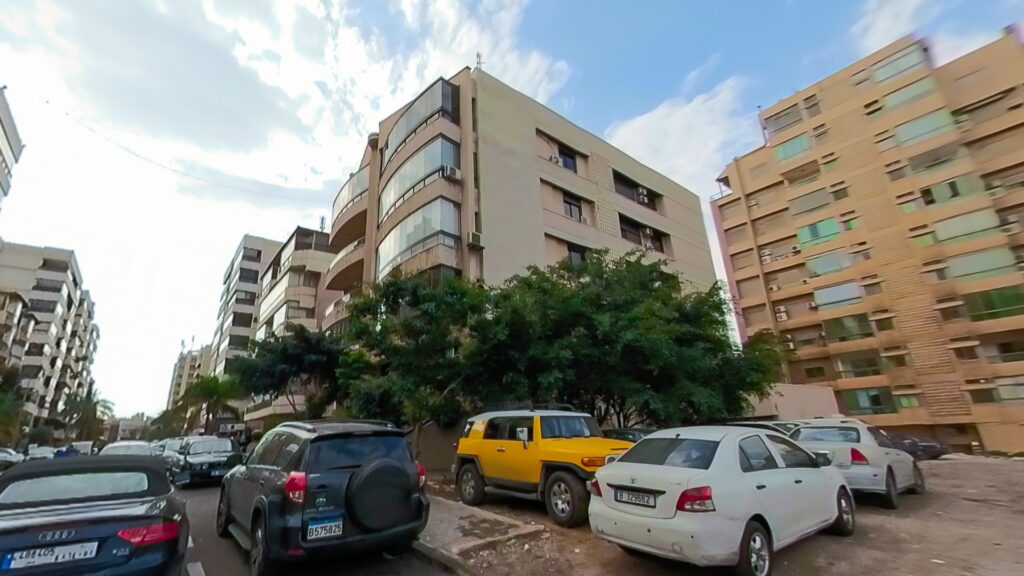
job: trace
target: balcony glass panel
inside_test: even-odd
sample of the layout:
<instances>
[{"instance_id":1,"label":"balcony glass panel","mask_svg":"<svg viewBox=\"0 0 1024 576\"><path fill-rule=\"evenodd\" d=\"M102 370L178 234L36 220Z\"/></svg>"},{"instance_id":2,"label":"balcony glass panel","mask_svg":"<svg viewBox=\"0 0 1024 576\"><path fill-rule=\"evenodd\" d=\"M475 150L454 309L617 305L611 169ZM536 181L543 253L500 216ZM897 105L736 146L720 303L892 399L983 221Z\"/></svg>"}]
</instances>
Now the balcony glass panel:
<instances>
[{"instance_id":1,"label":"balcony glass panel","mask_svg":"<svg viewBox=\"0 0 1024 576\"><path fill-rule=\"evenodd\" d=\"M819 309L824 309L835 308L855 303L861 301L862 297L862 289L857 281L854 281L821 288L814 291L814 299Z\"/></svg>"},{"instance_id":2,"label":"balcony glass panel","mask_svg":"<svg viewBox=\"0 0 1024 576\"><path fill-rule=\"evenodd\" d=\"M442 168L446 166L460 167L459 146L443 137L439 137L426 145L409 158L392 176L382 189L379 200L378 222L382 222L401 202L424 186L430 181L438 177Z\"/></svg>"},{"instance_id":3,"label":"balcony glass panel","mask_svg":"<svg viewBox=\"0 0 1024 576\"><path fill-rule=\"evenodd\" d=\"M349 179L341 188L333 203L333 217L336 219L347 207L366 194L369 186L369 171L367 166L352 175Z\"/></svg>"},{"instance_id":4,"label":"balcony glass panel","mask_svg":"<svg viewBox=\"0 0 1024 576\"><path fill-rule=\"evenodd\" d=\"M806 266L812 277L818 277L845 269L852 265L852 259L846 248L836 250L824 253L806 260Z\"/></svg>"},{"instance_id":5,"label":"balcony glass panel","mask_svg":"<svg viewBox=\"0 0 1024 576\"><path fill-rule=\"evenodd\" d=\"M797 232L797 236L802 246L807 247L815 245L838 237L840 233L840 226L833 218L830 218L802 227Z\"/></svg>"},{"instance_id":6,"label":"balcony glass panel","mask_svg":"<svg viewBox=\"0 0 1024 576\"><path fill-rule=\"evenodd\" d=\"M418 253L439 244L456 247L460 236L459 217L459 209L455 204L445 198L439 198L424 206L409 216L393 229L382 241L377 249L377 279L381 278L397 265Z\"/></svg>"},{"instance_id":7,"label":"balcony glass panel","mask_svg":"<svg viewBox=\"0 0 1024 576\"><path fill-rule=\"evenodd\" d=\"M1013 272L1017 270L1016 258L1011 250L1007 246L949 258L945 276L969 280L991 277Z\"/></svg>"},{"instance_id":8,"label":"balcony glass panel","mask_svg":"<svg viewBox=\"0 0 1024 576\"><path fill-rule=\"evenodd\" d=\"M987 209L962 215L935 223L933 228L936 239L941 242L958 241L968 240L995 233L1000 225L999 217L993 209Z\"/></svg>"},{"instance_id":9,"label":"balcony glass panel","mask_svg":"<svg viewBox=\"0 0 1024 576\"><path fill-rule=\"evenodd\" d=\"M895 136L901 146L908 146L937 135L950 131L954 128L954 120L948 111L940 109L909 121L896 127Z\"/></svg>"},{"instance_id":10,"label":"balcony glass panel","mask_svg":"<svg viewBox=\"0 0 1024 576\"><path fill-rule=\"evenodd\" d=\"M810 149L811 145L810 139L807 133L803 133L774 147L775 156L777 161L784 161L797 156L806 152Z\"/></svg>"},{"instance_id":11,"label":"balcony glass panel","mask_svg":"<svg viewBox=\"0 0 1024 576\"><path fill-rule=\"evenodd\" d=\"M871 323L866 314L858 314L839 318L824 320L823 325L827 340L831 342L840 342L856 340L870 337L874 335Z\"/></svg>"},{"instance_id":12,"label":"balcony glass panel","mask_svg":"<svg viewBox=\"0 0 1024 576\"><path fill-rule=\"evenodd\" d=\"M871 76L874 82L881 84L908 72L928 65L927 55L919 44L915 44L890 56L877 63L872 67Z\"/></svg>"},{"instance_id":13,"label":"balcony glass panel","mask_svg":"<svg viewBox=\"0 0 1024 576\"><path fill-rule=\"evenodd\" d=\"M891 110L920 99L926 96L934 91L936 86L934 80L930 77L926 77L886 95L883 99L884 105L884 109Z\"/></svg>"},{"instance_id":14,"label":"balcony glass panel","mask_svg":"<svg viewBox=\"0 0 1024 576\"><path fill-rule=\"evenodd\" d=\"M1009 287L963 295L962 299L969 318L973 321L980 321L1006 317L1024 314L1024 287L1018 286Z\"/></svg>"},{"instance_id":15,"label":"balcony glass panel","mask_svg":"<svg viewBox=\"0 0 1024 576\"><path fill-rule=\"evenodd\" d=\"M897 411L890 388L869 388L865 389L842 391L841 396L842 400L848 414L853 415L859 415L893 413Z\"/></svg>"},{"instance_id":16,"label":"balcony glass panel","mask_svg":"<svg viewBox=\"0 0 1024 576\"><path fill-rule=\"evenodd\" d=\"M439 80L416 99L407 109L397 121L388 136L384 153L382 166L386 166L392 156L396 153L403 143L425 123L437 114L443 114L458 123L459 113L459 91L458 87L443 80Z\"/></svg>"}]
</instances>

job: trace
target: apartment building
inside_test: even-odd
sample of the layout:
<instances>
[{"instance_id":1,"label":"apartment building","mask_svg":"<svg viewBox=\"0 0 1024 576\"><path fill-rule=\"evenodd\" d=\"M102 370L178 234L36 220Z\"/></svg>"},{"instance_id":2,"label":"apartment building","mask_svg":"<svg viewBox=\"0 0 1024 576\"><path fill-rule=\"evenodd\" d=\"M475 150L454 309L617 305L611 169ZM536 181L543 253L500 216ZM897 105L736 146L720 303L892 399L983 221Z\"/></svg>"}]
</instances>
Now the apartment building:
<instances>
[{"instance_id":1,"label":"apartment building","mask_svg":"<svg viewBox=\"0 0 1024 576\"><path fill-rule=\"evenodd\" d=\"M175 406L185 393L200 377L209 375L212 371L213 353L212 345L206 345L198 349L180 352L173 368L171 381L166 408L169 410Z\"/></svg>"},{"instance_id":2,"label":"apartment building","mask_svg":"<svg viewBox=\"0 0 1024 576\"><path fill-rule=\"evenodd\" d=\"M336 253L321 287L341 294L326 303L320 315L322 328L336 329L348 314L346 304L353 293L399 268L408 273L428 272L438 277L459 275L497 285L531 265L548 265L564 259L583 260L590 249L607 248L618 254L643 246L701 289L715 281L698 198L693 193L481 70L466 68L447 79L438 79L412 101L380 122L377 132L370 134L357 171L351 175L334 200L330 245Z\"/></svg>"},{"instance_id":3,"label":"apartment building","mask_svg":"<svg viewBox=\"0 0 1024 576\"><path fill-rule=\"evenodd\" d=\"M24 146L21 140L6 98L6 86L0 86L0 206L9 193L11 186L12 171L14 166L20 158Z\"/></svg>"},{"instance_id":4,"label":"apartment building","mask_svg":"<svg viewBox=\"0 0 1024 576\"><path fill-rule=\"evenodd\" d=\"M91 369L100 333L95 323L95 308L88 291L82 288L82 277L73 250L4 243L0 247L0 290L18 294L28 302L25 312L34 316L34 324L25 345L21 366L21 385L24 395L25 426L51 425L63 428L60 413L69 395L85 393L93 385Z\"/></svg>"},{"instance_id":5,"label":"apartment building","mask_svg":"<svg viewBox=\"0 0 1024 576\"><path fill-rule=\"evenodd\" d=\"M314 331L318 328L316 314L318 290L322 278L336 254L331 250L329 234L301 227L297 227L268 263L260 278L260 298L256 338L261 339L272 335L283 336L289 323L302 325Z\"/></svg>"},{"instance_id":6,"label":"apartment building","mask_svg":"<svg viewBox=\"0 0 1024 576\"><path fill-rule=\"evenodd\" d=\"M27 298L16 292L0 292L0 365L7 367L17 367L21 365L27 344L35 325L35 316L27 311L28 303Z\"/></svg>"},{"instance_id":7,"label":"apartment building","mask_svg":"<svg viewBox=\"0 0 1024 576\"><path fill-rule=\"evenodd\" d=\"M732 161L719 178L723 193L711 205L743 336L768 328L780 334L791 353L786 368L790 382L831 385L842 410L879 426L924 434L964 447L978 441L985 449L1010 452L1024 451L1024 213L1024 49L1020 35L1010 27L1002 38L940 67L931 63L927 40L902 39L761 111L766 144Z\"/></svg>"},{"instance_id":8,"label":"apartment building","mask_svg":"<svg viewBox=\"0 0 1024 576\"><path fill-rule=\"evenodd\" d=\"M239 244L223 276L221 300L215 332L212 343L212 365L214 374L224 374L227 362L233 357L246 354L250 340L255 335L260 297L260 276L273 256L283 245L279 242L245 234Z\"/></svg>"}]
</instances>

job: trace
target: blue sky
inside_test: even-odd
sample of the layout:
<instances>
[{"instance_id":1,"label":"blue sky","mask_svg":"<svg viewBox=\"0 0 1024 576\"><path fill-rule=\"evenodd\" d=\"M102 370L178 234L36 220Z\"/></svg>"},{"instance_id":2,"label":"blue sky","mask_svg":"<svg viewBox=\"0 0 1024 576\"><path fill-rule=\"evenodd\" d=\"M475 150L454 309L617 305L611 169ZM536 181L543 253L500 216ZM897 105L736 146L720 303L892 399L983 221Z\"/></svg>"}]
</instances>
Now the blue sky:
<instances>
[{"instance_id":1,"label":"blue sky","mask_svg":"<svg viewBox=\"0 0 1024 576\"><path fill-rule=\"evenodd\" d=\"M284 239L296 224L313 226L328 213L337 187L359 160L369 130L438 77L451 75L483 53L485 69L707 198L717 188L713 180L731 158L760 144L755 111L910 32L931 36L934 57L946 61L997 37L1006 24L1024 21L1024 0L718 0L478 0L146 0L115 2L96 0L4 0L0 15L0 76L27 147L0 217L3 240L76 249L86 286L93 294L103 335L94 369L100 392L114 401L120 414L159 411L165 401L173 362L182 340L203 343L212 337L223 270L243 232Z\"/></svg>"}]
</instances>

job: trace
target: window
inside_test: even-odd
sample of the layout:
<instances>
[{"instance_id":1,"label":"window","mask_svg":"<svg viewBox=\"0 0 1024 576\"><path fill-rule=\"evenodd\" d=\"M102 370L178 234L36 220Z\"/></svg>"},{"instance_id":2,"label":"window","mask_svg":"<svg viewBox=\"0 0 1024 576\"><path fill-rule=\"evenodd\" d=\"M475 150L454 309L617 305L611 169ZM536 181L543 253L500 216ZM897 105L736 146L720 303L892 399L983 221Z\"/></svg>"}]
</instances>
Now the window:
<instances>
[{"instance_id":1,"label":"window","mask_svg":"<svg viewBox=\"0 0 1024 576\"><path fill-rule=\"evenodd\" d=\"M575 151L568 147L562 144L558 144L558 156L560 159L561 166L575 173L577 172L577 156Z\"/></svg>"},{"instance_id":2,"label":"window","mask_svg":"<svg viewBox=\"0 0 1024 576\"><path fill-rule=\"evenodd\" d=\"M869 296L881 294L883 290L882 287L882 282L874 282L874 283L863 285L862 287L864 295Z\"/></svg>"},{"instance_id":3,"label":"window","mask_svg":"<svg viewBox=\"0 0 1024 576\"><path fill-rule=\"evenodd\" d=\"M510 440L518 440L516 431L520 428L526 428L528 432L528 441L531 442L534 440L534 428L533 417L515 417L506 419L505 428L501 439Z\"/></svg>"},{"instance_id":4,"label":"window","mask_svg":"<svg viewBox=\"0 0 1024 576\"><path fill-rule=\"evenodd\" d=\"M351 176L348 181L344 184L335 198L333 205L333 216L336 218L357 200L363 197L368 190L369 184L369 166L363 168Z\"/></svg>"},{"instance_id":5,"label":"window","mask_svg":"<svg viewBox=\"0 0 1024 576\"><path fill-rule=\"evenodd\" d=\"M956 198L977 193L984 190L984 184L980 177L972 175L966 175L954 179L931 186L922 190L921 195L922 203L927 206L947 202Z\"/></svg>"},{"instance_id":6,"label":"window","mask_svg":"<svg viewBox=\"0 0 1024 576\"><path fill-rule=\"evenodd\" d=\"M187 454L191 455L196 454L202 454L225 453L234 451L236 448L232 439L226 438L212 437L195 440L189 445Z\"/></svg>"},{"instance_id":7,"label":"window","mask_svg":"<svg viewBox=\"0 0 1024 576\"><path fill-rule=\"evenodd\" d=\"M811 95L803 100L803 108L809 118L813 118L820 114L821 108L816 95Z\"/></svg>"},{"instance_id":8,"label":"window","mask_svg":"<svg viewBox=\"0 0 1024 576\"><path fill-rule=\"evenodd\" d=\"M774 149L776 160L781 162L800 155L809 150L811 146L810 139L807 133L803 133L780 144L775 146Z\"/></svg>"},{"instance_id":9,"label":"window","mask_svg":"<svg viewBox=\"0 0 1024 576\"><path fill-rule=\"evenodd\" d=\"M912 237L911 240L914 245L918 247L925 247L933 245L936 243L936 237L934 232L929 232L924 234L923 234Z\"/></svg>"},{"instance_id":10,"label":"window","mask_svg":"<svg viewBox=\"0 0 1024 576\"><path fill-rule=\"evenodd\" d=\"M582 222L582 201L577 197L563 192L563 212L566 217L577 222Z\"/></svg>"},{"instance_id":11,"label":"window","mask_svg":"<svg viewBox=\"0 0 1024 576\"><path fill-rule=\"evenodd\" d=\"M439 173L442 168L448 166L460 168L459 146L443 137L438 137L418 150L397 169L381 190L378 209L378 224L382 221L409 196L419 191L430 182L439 177Z\"/></svg>"},{"instance_id":12,"label":"window","mask_svg":"<svg viewBox=\"0 0 1024 576\"><path fill-rule=\"evenodd\" d=\"M507 428L507 418L490 418L487 422L484 430L483 439L488 440L497 440L503 438L503 430Z\"/></svg>"},{"instance_id":13,"label":"window","mask_svg":"<svg viewBox=\"0 0 1024 576\"><path fill-rule=\"evenodd\" d=\"M899 89L886 95L883 99L885 109L891 110L920 99L935 91L935 81L930 77L926 77Z\"/></svg>"},{"instance_id":14,"label":"window","mask_svg":"<svg viewBox=\"0 0 1024 576\"><path fill-rule=\"evenodd\" d=\"M798 239L803 247L809 247L836 238L840 234L839 226L834 219L830 218L799 228L797 232Z\"/></svg>"},{"instance_id":15,"label":"window","mask_svg":"<svg viewBox=\"0 0 1024 576\"><path fill-rule=\"evenodd\" d=\"M976 360L979 358L978 356L976 347L972 346L965 347L959 347L954 349L954 356L959 360Z\"/></svg>"},{"instance_id":16,"label":"window","mask_svg":"<svg viewBox=\"0 0 1024 576\"><path fill-rule=\"evenodd\" d=\"M409 136L417 132L421 126L439 115L444 115L458 122L459 112L459 87L441 79L426 90L409 106L391 129L384 147L382 166L386 165L391 158L402 146Z\"/></svg>"},{"instance_id":17,"label":"window","mask_svg":"<svg viewBox=\"0 0 1024 576\"><path fill-rule=\"evenodd\" d=\"M292 434L282 433L284 440L279 451L271 464L274 467L284 471L289 471L293 469L295 465L295 457L299 450L301 445L301 440Z\"/></svg>"},{"instance_id":18,"label":"window","mask_svg":"<svg viewBox=\"0 0 1024 576\"><path fill-rule=\"evenodd\" d=\"M882 84L903 74L921 67L927 66L928 62L927 57L922 47L917 43L882 60L871 67L871 78L875 83Z\"/></svg>"},{"instance_id":19,"label":"window","mask_svg":"<svg viewBox=\"0 0 1024 576\"><path fill-rule=\"evenodd\" d=\"M807 452L791 441L774 435L768 435L767 437L775 446L787 468L813 468L817 467L814 458Z\"/></svg>"},{"instance_id":20,"label":"window","mask_svg":"<svg viewBox=\"0 0 1024 576\"><path fill-rule=\"evenodd\" d=\"M458 208L450 201L444 198L438 198L411 214L388 233L377 248L377 279L382 278L396 266L415 255L434 246L441 245L456 248L460 232Z\"/></svg>"},{"instance_id":21,"label":"window","mask_svg":"<svg viewBox=\"0 0 1024 576\"><path fill-rule=\"evenodd\" d=\"M305 465L306 473L315 474L329 470L346 469L356 469L370 462L382 459L391 459L403 464L411 464L410 452L403 435L391 433L354 437L327 437L310 443Z\"/></svg>"},{"instance_id":22,"label":"window","mask_svg":"<svg viewBox=\"0 0 1024 576\"><path fill-rule=\"evenodd\" d=\"M262 254L262 250L247 247L243 247L241 256L244 261L256 262L260 262Z\"/></svg>"},{"instance_id":23,"label":"window","mask_svg":"<svg viewBox=\"0 0 1024 576\"><path fill-rule=\"evenodd\" d=\"M916 408L921 406L919 395L915 394L909 394L897 396L897 401L900 408Z\"/></svg>"},{"instance_id":24,"label":"window","mask_svg":"<svg viewBox=\"0 0 1024 576\"><path fill-rule=\"evenodd\" d=\"M1024 400L1024 384L1014 384L1010 385L1001 385L998 389L999 396L1001 400L1006 401Z\"/></svg>"},{"instance_id":25,"label":"window","mask_svg":"<svg viewBox=\"0 0 1024 576\"><path fill-rule=\"evenodd\" d=\"M907 363L906 356L902 354L898 355L888 356L882 357L882 365L884 370L906 367Z\"/></svg>"},{"instance_id":26,"label":"window","mask_svg":"<svg viewBox=\"0 0 1024 576\"><path fill-rule=\"evenodd\" d=\"M837 342L850 341L869 337L873 335L871 323L865 313L837 318L824 320L823 325L828 341Z\"/></svg>"},{"instance_id":27,"label":"window","mask_svg":"<svg viewBox=\"0 0 1024 576\"><path fill-rule=\"evenodd\" d=\"M247 313L235 312L232 316L232 326L237 327L243 327L247 328L252 326L253 314Z\"/></svg>"},{"instance_id":28,"label":"window","mask_svg":"<svg viewBox=\"0 0 1024 576\"><path fill-rule=\"evenodd\" d=\"M853 427L839 426L810 426L796 429L790 437L795 441L814 442L849 443L860 443L861 439L859 430Z\"/></svg>"},{"instance_id":29,"label":"window","mask_svg":"<svg viewBox=\"0 0 1024 576\"><path fill-rule=\"evenodd\" d=\"M614 189L616 193L641 205L652 210L657 210L656 200L660 195L654 192L616 171L613 171L613 181ZM739 206L738 201L735 205Z\"/></svg>"},{"instance_id":30,"label":"window","mask_svg":"<svg viewBox=\"0 0 1024 576\"><path fill-rule=\"evenodd\" d=\"M815 289L813 293L814 300L820 310L840 307L861 301L862 297L862 290L857 281L856 281Z\"/></svg>"},{"instance_id":31,"label":"window","mask_svg":"<svg viewBox=\"0 0 1024 576\"><path fill-rule=\"evenodd\" d=\"M996 232L1000 224L999 217L993 209L986 209L958 216L934 223L934 232L937 239L942 242L957 241L962 241L976 238Z\"/></svg>"},{"instance_id":32,"label":"window","mask_svg":"<svg viewBox=\"0 0 1024 576\"><path fill-rule=\"evenodd\" d=\"M759 435L755 435L740 440L739 446L741 469L744 472L749 472L774 469L779 468L776 460Z\"/></svg>"},{"instance_id":33,"label":"window","mask_svg":"<svg viewBox=\"0 0 1024 576\"><path fill-rule=\"evenodd\" d=\"M962 299L968 315L972 321L979 321L1012 316L1024 314L1024 289L1020 285L963 295Z\"/></svg>"},{"instance_id":34,"label":"window","mask_svg":"<svg viewBox=\"0 0 1024 576\"><path fill-rule=\"evenodd\" d=\"M873 356L851 357L837 357L835 361L836 363L836 370L840 378L855 378L880 375L881 371L879 364L879 357L872 352Z\"/></svg>"},{"instance_id":35,"label":"window","mask_svg":"<svg viewBox=\"0 0 1024 576\"><path fill-rule=\"evenodd\" d=\"M882 318L874 320L873 323L876 331L880 332L885 331L894 330L894 321L892 317L887 318Z\"/></svg>"},{"instance_id":36,"label":"window","mask_svg":"<svg viewBox=\"0 0 1024 576\"><path fill-rule=\"evenodd\" d=\"M595 419L589 416L542 416L541 421L541 433L543 438L603 437L600 428Z\"/></svg>"},{"instance_id":37,"label":"window","mask_svg":"<svg viewBox=\"0 0 1024 576\"><path fill-rule=\"evenodd\" d=\"M946 273L948 277L970 280L991 277L1017 271L1017 263L1014 253L1007 247L1000 247L994 249L986 250L949 258Z\"/></svg>"},{"instance_id":38,"label":"window","mask_svg":"<svg viewBox=\"0 0 1024 576\"><path fill-rule=\"evenodd\" d=\"M259 281L259 271L245 268L239 268L239 282L241 282L253 284L257 284Z\"/></svg>"},{"instance_id":39,"label":"window","mask_svg":"<svg viewBox=\"0 0 1024 576\"><path fill-rule=\"evenodd\" d=\"M764 119L764 125L769 134L774 134L784 129L801 121L802 117L799 106L795 104L783 110Z\"/></svg>"},{"instance_id":40,"label":"window","mask_svg":"<svg viewBox=\"0 0 1024 576\"><path fill-rule=\"evenodd\" d=\"M586 248L573 244L568 244L567 248L568 252L567 259L572 266L579 266L586 260Z\"/></svg>"},{"instance_id":41,"label":"window","mask_svg":"<svg viewBox=\"0 0 1024 576\"><path fill-rule=\"evenodd\" d=\"M824 366L810 366L804 368L804 374L805 378L810 379L824 378L826 375L826 370Z\"/></svg>"},{"instance_id":42,"label":"window","mask_svg":"<svg viewBox=\"0 0 1024 576\"><path fill-rule=\"evenodd\" d=\"M256 301L257 294L255 292L240 290L236 291L236 303L240 304L249 305L254 305Z\"/></svg>"},{"instance_id":43,"label":"window","mask_svg":"<svg viewBox=\"0 0 1024 576\"><path fill-rule=\"evenodd\" d=\"M632 243L638 244L658 252L664 253L664 234L657 230L645 226L637 222L620 215L620 231L621 237Z\"/></svg>"},{"instance_id":44,"label":"window","mask_svg":"<svg viewBox=\"0 0 1024 576\"><path fill-rule=\"evenodd\" d=\"M832 190L831 191L831 195L833 200L837 201L849 197L849 191L847 187L844 187Z\"/></svg>"},{"instance_id":45,"label":"window","mask_svg":"<svg viewBox=\"0 0 1024 576\"><path fill-rule=\"evenodd\" d=\"M896 412L891 390L887 388L870 388L866 389L841 391L841 397L848 414L853 415L879 414Z\"/></svg>"},{"instance_id":46,"label":"window","mask_svg":"<svg viewBox=\"0 0 1024 576\"><path fill-rule=\"evenodd\" d=\"M944 166L952 162L963 155L964 152L958 143L951 143L913 156L908 159L908 166L913 173L923 173L935 170Z\"/></svg>"},{"instance_id":47,"label":"window","mask_svg":"<svg viewBox=\"0 0 1024 576\"><path fill-rule=\"evenodd\" d=\"M850 231L860 227L862 221L860 217L856 217L843 222L843 230Z\"/></svg>"},{"instance_id":48,"label":"window","mask_svg":"<svg viewBox=\"0 0 1024 576\"><path fill-rule=\"evenodd\" d=\"M715 441L678 438L645 438L636 444L618 460L621 462L706 470L710 467L716 453L719 442Z\"/></svg>"},{"instance_id":49,"label":"window","mask_svg":"<svg viewBox=\"0 0 1024 576\"><path fill-rule=\"evenodd\" d=\"M900 167L895 169L894 169L887 172L887 175L890 181L897 181L902 179L906 177L906 167Z\"/></svg>"},{"instance_id":50,"label":"window","mask_svg":"<svg viewBox=\"0 0 1024 576\"><path fill-rule=\"evenodd\" d=\"M821 145L827 143L829 139L829 129L825 129L820 131L816 131L813 135L814 145Z\"/></svg>"},{"instance_id":51,"label":"window","mask_svg":"<svg viewBox=\"0 0 1024 576\"><path fill-rule=\"evenodd\" d=\"M881 447L886 448L893 448L895 447L891 441L885 433L881 430L875 427L868 427L868 431L875 440L877 444Z\"/></svg>"},{"instance_id":52,"label":"window","mask_svg":"<svg viewBox=\"0 0 1024 576\"><path fill-rule=\"evenodd\" d=\"M228 348L234 350L243 350L243 351L248 349L249 341L250 340L248 336L240 335L233 335L229 335L229 343Z\"/></svg>"},{"instance_id":53,"label":"window","mask_svg":"<svg viewBox=\"0 0 1024 576\"><path fill-rule=\"evenodd\" d=\"M908 146L953 129L954 123L952 116L945 110L937 110L895 127L895 136L900 145Z\"/></svg>"},{"instance_id":54,"label":"window","mask_svg":"<svg viewBox=\"0 0 1024 576\"><path fill-rule=\"evenodd\" d=\"M988 388L986 389L972 390L968 391L971 401L976 404L997 403L1000 401L997 390L994 388Z\"/></svg>"},{"instance_id":55,"label":"window","mask_svg":"<svg viewBox=\"0 0 1024 576\"><path fill-rule=\"evenodd\" d=\"M732 256L731 261L733 270L740 270L754 265L755 259L753 251L749 250Z\"/></svg>"},{"instance_id":56,"label":"window","mask_svg":"<svg viewBox=\"0 0 1024 576\"><path fill-rule=\"evenodd\" d=\"M805 265L810 272L812 277L818 277L845 269L852 265L852 261L849 253L846 248L842 248L811 257L807 258Z\"/></svg>"},{"instance_id":57,"label":"window","mask_svg":"<svg viewBox=\"0 0 1024 576\"><path fill-rule=\"evenodd\" d=\"M823 188L795 198L788 203L793 216L813 211L828 205L834 199L827 189Z\"/></svg>"},{"instance_id":58,"label":"window","mask_svg":"<svg viewBox=\"0 0 1024 576\"><path fill-rule=\"evenodd\" d=\"M38 504L58 501L110 499L116 497L142 496L151 491L165 493L169 490L161 490L159 486L151 486L150 477L145 472L133 471L96 471L26 478L12 482L0 494L0 506L13 508L15 504L23 506L30 503Z\"/></svg>"},{"instance_id":59,"label":"window","mask_svg":"<svg viewBox=\"0 0 1024 576\"><path fill-rule=\"evenodd\" d=\"M626 219L620 216L620 231L621 237L635 244L642 244L642 238L639 224L631 220Z\"/></svg>"}]
</instances>

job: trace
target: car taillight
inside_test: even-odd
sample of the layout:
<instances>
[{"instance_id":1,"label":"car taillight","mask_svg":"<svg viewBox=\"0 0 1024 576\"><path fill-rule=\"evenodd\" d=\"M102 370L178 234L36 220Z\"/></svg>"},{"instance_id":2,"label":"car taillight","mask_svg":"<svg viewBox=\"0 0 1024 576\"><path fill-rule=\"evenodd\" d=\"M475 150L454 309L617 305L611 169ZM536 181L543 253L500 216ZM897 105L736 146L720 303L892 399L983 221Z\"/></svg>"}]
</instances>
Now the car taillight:
<instances>
[{"instance_id":1,"label":"car taillight","mask_svg":"<svg viewBox=\"0 0 1024 576\"><path fill-rule=\"evenodd\" d=\"M303 504L307 485L307 478L305 473L299 472L290 472L287 478L284 487L287 498L292 502L298 504Z\"/></svg>"},{"instance_id":2,"label":"car taillight","mask_svg":"<svg viewBox=\"0 0 1024 576\"><path fill-rule=\"evenodd\" d=\"M177 538L179 534L179 522L171 521L162 523L123 529L116 534L121 538L136 546L142 546L154 544L171 540Z\"/></svg>"},{"instance_id":3,"label":"car taillight","mask_svg":"<svg viewBox=\"0 0 1024 576\"><path fill-rule=\"evenodd\" d=\"M677 511L698 512L707 512L716 510L714 504L712 497L712 489L708 486L703 486L686 490L680 494L676 507Z\"/></svg>"},{"instance_id":4,"label":"car taillight","mask_svg":"<svg viewBox=\"0 0 1024 576\"><path fill-rule=\"evenodd\" d=\"M426 480L426 473L424 468L420 462L416 460L415 464L417 469L418 477L418 484L420 488L424 487Z\"/></svg>"},{"instance_id":5,"label":"car taillight","mask_svg":"<svg viewBox=\"0 0 1024 576\"><path fill-rule=\"evenodd\" d=\"M850 452L851 460L851 465L868 465L869 461L863 453L856 448L851 448Z\"/></svg>"},{"instance_id":6,"label":"car taillight","mask_svg":"<svg viewBox=\"0 0 1024 576\"><path fill-rule=\"evenodd\" d=\"M598 480L595 478L590 481L588 485L591 494L598 497L602 497L602 493L600 485Z\"/></svg>"}]
</instances>

